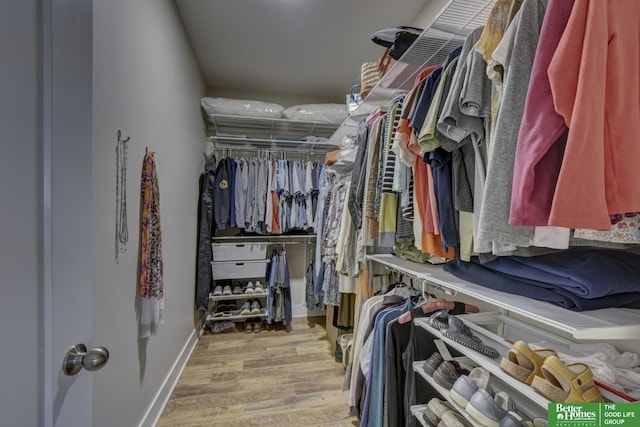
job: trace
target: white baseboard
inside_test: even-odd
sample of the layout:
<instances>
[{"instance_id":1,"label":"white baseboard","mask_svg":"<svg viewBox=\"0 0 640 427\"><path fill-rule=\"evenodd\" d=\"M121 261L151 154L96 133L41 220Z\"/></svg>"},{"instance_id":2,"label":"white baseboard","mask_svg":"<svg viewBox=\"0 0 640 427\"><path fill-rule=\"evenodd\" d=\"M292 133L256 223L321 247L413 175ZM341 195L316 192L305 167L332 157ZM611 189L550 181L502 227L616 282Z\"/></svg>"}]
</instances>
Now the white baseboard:
<instances>
[{"instance_id":1,"label":"white baseboard","mask_svg":"<svg viewBox=\"0 0 640 427\"><path fill-rule=\"evenodd\" d=\"M322 317L326 315L326 311L316 310L310 310L304 305L297 305L293 304L292 307L292 318L309 317L315 317L319 316Z\"/></svg>"},{"instance_id":2,"label":"white baseboard","mask_svg":"<svg viewBox=\"0 0 640 427\"><path fill-rule=\"evenodd\" d=\"M154 427L159 420L172 392L176 385L203 331L203 323L199 323L190 336L172 367L138 427Z\"/></svg>"}]
</instances>

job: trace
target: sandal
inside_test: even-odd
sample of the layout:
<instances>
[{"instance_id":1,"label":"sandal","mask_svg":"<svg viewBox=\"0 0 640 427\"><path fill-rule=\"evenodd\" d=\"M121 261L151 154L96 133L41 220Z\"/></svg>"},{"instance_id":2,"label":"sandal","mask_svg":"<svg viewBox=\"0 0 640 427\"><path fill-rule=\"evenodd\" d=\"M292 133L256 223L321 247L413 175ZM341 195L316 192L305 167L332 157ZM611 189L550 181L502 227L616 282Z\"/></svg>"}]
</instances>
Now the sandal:
<instances>
[{"instance_id":1,"label":"sandal","mask_svg":"<svg viewBox=\"0 0 640 427\"><path fill-rule=\"evenodd\" d=\"M541 368L546 358L550 356L557 356L556 350L548 349L533 350L523 341L517 341L512 346L508 353L507 358L502 358L500 364L501 369L517 380L530 385L535 376L542 377L542 373Z\"/></svg>"},{"instance_id":2,"label":"sandal","mask_svg":"<svg viewBox=\"0 0 640 427\"><path fill-rule=\"evenodd\" d=\"M543 377L535 377L532 382L532 388L553 402L573 403L590 402L603 402L604 400L598 388L593 381L593 374L589 366L583 363L574 363L566 366L557 356L549 356L545 360L541 368Z\"/></svg>"},{"instance_id":3,"label":"sandal","mask_svg":"<svg viewBox=\"0 0 640 427\"><path fill-rule=\"evenodd\" d=\"M247 319L245 322L244 328L244 332L246 333L250 333L254 332L254 325L252 321L252 319Z\"/></svg>"}]
</instances>

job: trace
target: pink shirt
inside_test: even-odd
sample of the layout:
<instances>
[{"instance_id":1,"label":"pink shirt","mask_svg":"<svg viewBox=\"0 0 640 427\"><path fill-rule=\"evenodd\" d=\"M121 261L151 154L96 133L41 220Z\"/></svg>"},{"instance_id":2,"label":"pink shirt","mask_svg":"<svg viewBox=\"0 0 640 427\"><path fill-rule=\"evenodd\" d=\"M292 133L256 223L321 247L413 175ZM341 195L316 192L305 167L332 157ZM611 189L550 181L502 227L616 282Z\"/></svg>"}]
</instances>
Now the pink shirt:
<instances>
[{"instance_id":1,"label":"pink shirt","mask_svg":"<svg viewBox=\"0 0 640 427\"><path fill-rule=\"evenodd\" d=\"M609 213L640 211L640 73L640 0L576 0L566 28L548 70L555 107L569 128L568 138L551 208L549 225L607 230L611 227Z\"/></svg>"},{"instance_id":2,"label":"pink shirt","mask_svg":"<svg viewBox=\"0 0 640 427\"><path fill-rule=\"evenodd\" d=\"M554 190L562 161L565 138L558 140L567 129L563 118L555 111L547 69L567 24L574 2L573 0L549 0L542 25L533 66L522 120L518 136L515 160L509 223L513 225L534 226L547 226Z\"/></svg>"}]
</instances>

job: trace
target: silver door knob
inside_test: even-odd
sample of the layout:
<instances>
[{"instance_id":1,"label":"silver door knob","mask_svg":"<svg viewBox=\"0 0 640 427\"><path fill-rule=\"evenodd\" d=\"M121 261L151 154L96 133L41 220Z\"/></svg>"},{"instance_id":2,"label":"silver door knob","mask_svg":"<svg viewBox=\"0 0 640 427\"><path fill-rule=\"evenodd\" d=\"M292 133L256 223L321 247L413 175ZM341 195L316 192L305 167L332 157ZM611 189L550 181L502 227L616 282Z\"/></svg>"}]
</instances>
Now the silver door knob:
<instances>
[{"instance_id":1,"label":"silver door knob","mask_svg":"<svg viewBox=\"0 0 640 427\"><path fill-rule=\"evenodd\" d=\"M96 347L88 350L84 344L78 344L69 349L63 361L63 372L67 375L76 375L83 368L89 371L95 371L101 369L107 362L109 358L109 353L107 349L103 347Z\"/></svg>"}]
</instances>

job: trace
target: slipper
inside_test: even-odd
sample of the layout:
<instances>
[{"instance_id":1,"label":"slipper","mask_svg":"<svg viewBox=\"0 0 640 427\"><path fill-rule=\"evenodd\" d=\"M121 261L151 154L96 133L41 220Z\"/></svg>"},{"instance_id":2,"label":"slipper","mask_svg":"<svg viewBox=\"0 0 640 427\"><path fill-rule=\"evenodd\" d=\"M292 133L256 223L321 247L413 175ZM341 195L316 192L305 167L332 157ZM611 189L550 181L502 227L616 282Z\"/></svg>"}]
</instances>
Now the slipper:
<instances>
[{"instance_id":1,"label":"slipper","mask_svg":"<svg viewBox=\"0 0 640 427\"><path fill-rule=\"evenodd\" d=\"M546 397L553 402L573 403L590 402L603 402L604 400L598 388L593 381L593 374L589 366L583 363L576 363L565 365L557 356L549 356L545 360L541 368L543 377L535 377L531 385L534 390Z\"/></svg>"},{"instance_id":2,"label":"slipper","mask_svg":"<svg viewBox=\"0 0 640 427\"><path fill-rule=\"evenodd\" d=\"M448 327L439 331L443 334L442 335L458 343L490 358L496 358L500 355L495 348L484 345L481 341L480 338L472 334L471 330L459 319L453 315L449 315Z\"/></svg>"},{"instance_id":3,"label":"slipper","mask_svg":"<svg viewBox=\"0 0 640 427\"><path fill-rule=\"evenodd\" d=\"M258 333L261 332L263 326L263 322L262 321L258 321L253 323L253 331L254 333Z\"/></svg>"},{"instance_id":4,"label":"slipper","mask_svg":"<svg viewBox=\"0 0 640 427\"><path fill-rule=\"evenodd\" d=\"M433 374L438 367L444 360L441 355L437 350L430 356L425 361L423 367L424 371L430 376L433 376Z\"/></svg>"},{"instance_id":5,"label":"slipper","mask_svg":"<svg viewBox=\"0 0 640 427\"><path fill-rule=\"evenodd\" d=\"M542 377L542 373L541 368L546 358L553 355L557 356L556 350L550 349L544 349L534 350L529 347L525 342L520 340L514 343L508 353L507 358L502 358L500 365L501 369L517 380L530 385L535 376Z\"/></svg>"},{"instance_id":6,"label":"slipper","mask_svg":"<svg viewBox=\"0 0 640 427\"><path fill-rule=\"evenodd\" d=\"M429 325L438 330L441 330L448 327L448 317L449 315L447 310L441 310L436 312L429 317Z\"/></svg>"}]
</instances>

